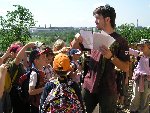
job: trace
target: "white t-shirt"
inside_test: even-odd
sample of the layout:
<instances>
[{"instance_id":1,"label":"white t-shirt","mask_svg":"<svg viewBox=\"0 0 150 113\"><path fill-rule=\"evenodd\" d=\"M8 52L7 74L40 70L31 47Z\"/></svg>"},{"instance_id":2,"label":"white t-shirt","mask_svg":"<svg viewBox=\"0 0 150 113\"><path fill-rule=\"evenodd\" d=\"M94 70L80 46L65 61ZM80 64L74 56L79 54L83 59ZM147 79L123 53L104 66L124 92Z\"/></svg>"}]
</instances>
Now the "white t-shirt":
<instances>
[{"instance_id":1,"label":"white t-shirt","mask_svg":"<svg viewBox=\"0 0 150 113\"><path fill-rule=\"evenodd\" d=\"M34 86L36 86L37 78L37 73L34 71L32 71L30 76L29 87L32 86L36 87Z\"/></svg>"}]
</instances>

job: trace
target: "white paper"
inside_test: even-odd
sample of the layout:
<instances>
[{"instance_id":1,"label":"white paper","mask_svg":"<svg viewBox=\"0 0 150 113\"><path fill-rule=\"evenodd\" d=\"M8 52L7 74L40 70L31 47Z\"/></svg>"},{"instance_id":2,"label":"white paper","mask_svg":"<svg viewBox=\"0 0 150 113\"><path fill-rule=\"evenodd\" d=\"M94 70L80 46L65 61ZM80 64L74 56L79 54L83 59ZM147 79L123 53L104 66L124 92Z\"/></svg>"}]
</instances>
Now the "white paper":
<instances>
[{"instance_id":1,"label":"white paper","mask_svg":"<svg viewBox=\"0 0 150 113\"><path fill-rule=\"evenodd\" d=\"M93 36L92 31L87 31L81 30L80 33L83 39L82 45L83 44L85 48L93 49Z\"/></svg>"},{"instance_id":2,"label":"white paper","mask_svg":"<svg viewBox=\"0 0 150 113\"><path fill-rule=\"evenodd\" d=\"M109 48L111 45L115 40L115 39L106 33L107 32L101 31L101 33L97 32L94 32L92 35L92 31L87 31L81 30L80 33L83 39L83 42L82 42L85 48L94 49L95 50L99 50L99 47L103 45L104 45Z\"/></svg>"},{"instance_id":3,"label":"white paper","mask_svg":"<svg viewBox=\"0 0 150 113\"><path fill-rule=\"evenodd\" d=\"M104 33L106 32L100 33L96 32L94 33L93 34L93 49L95 50L99 50L99 47L103 45L107 47L108 49L111 45L115 40L114 38L107 34Z\"/></svg>"}]
</instances>

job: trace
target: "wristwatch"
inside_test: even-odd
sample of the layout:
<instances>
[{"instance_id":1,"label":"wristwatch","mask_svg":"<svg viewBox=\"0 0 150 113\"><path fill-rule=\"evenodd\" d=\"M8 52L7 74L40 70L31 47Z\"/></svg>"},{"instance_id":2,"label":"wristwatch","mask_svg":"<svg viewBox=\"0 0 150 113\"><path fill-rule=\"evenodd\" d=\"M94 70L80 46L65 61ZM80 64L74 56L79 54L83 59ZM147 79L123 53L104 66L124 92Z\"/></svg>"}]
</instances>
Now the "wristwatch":
<instances>
[{"instance_id":1,"label":"wristwatch","mask_svg":"<svg viewBox=\"0 0 150 113\"><path fill-rule=\"evenodd\" d=\"M114 55L112 55L110 59L112 62L114 59Z\"/></svg>"}]
</instances>

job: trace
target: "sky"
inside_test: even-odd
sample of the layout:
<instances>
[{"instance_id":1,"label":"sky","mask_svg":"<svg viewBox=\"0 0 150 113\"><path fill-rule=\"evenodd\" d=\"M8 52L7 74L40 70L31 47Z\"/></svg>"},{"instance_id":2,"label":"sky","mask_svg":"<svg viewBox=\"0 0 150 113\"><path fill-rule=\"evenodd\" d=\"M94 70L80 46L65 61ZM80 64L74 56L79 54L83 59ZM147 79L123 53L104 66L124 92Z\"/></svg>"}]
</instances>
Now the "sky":
<instances>
[{"instance_id":1,"label":"sky","mask_svg":"<svg viewBox=\"0 0 150 113\"><path fill-rule=\"evenodd\" d=\"M117 17L116 18L116 25L119 26L126 23L129 24L133 23L133 24L137 25L137 18L138 20L138 24L139 26L143 26L145 27L150 26L150 0L0 0L0 16L5 16L7 13L7 11L12 11L16 8L12 5L20 5L28 9L33 14L35 22L36 21L37 21L36 26L39 26L44 27L46 23L47 28L51 25L53 27L95 27L95 19L93 15L93 10L97 7L101 5L109 4L111 6L115 8Z\"/></svg>"}]
</instances>

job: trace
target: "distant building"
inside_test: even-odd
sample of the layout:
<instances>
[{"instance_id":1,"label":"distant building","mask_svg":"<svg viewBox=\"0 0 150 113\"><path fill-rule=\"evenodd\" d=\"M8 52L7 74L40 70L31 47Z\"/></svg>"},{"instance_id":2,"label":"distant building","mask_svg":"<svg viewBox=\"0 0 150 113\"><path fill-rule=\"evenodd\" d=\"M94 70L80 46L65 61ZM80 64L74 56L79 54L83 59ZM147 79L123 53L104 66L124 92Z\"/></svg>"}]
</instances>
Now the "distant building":
<instances>
[{"instance_id":1,"label":"distant building","mask_svg":"<svg viewBox=\"0 0 150 113\"><path fill-rule=\"evenodd\" d=\"M51 27L51 23L49 28L48 26L47 29L45 24L45 27L39 27L41 26L37 27L31 27L29 31L32 33L43 32L48 32L61 31L65 31L76 30L74 31L79 30L93 30L93 27L88 27L90 28L86 27Z\"/></svg>"}]
</instances>

